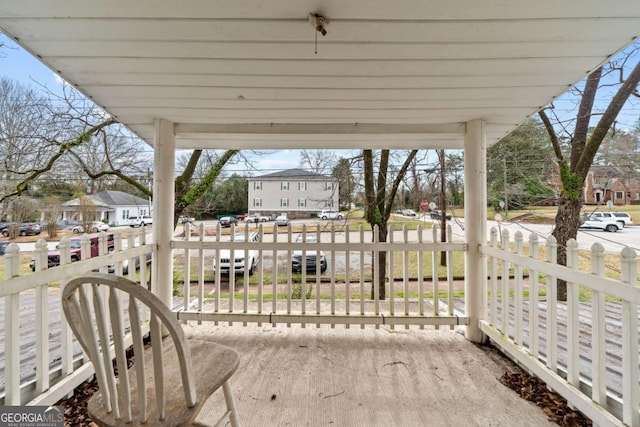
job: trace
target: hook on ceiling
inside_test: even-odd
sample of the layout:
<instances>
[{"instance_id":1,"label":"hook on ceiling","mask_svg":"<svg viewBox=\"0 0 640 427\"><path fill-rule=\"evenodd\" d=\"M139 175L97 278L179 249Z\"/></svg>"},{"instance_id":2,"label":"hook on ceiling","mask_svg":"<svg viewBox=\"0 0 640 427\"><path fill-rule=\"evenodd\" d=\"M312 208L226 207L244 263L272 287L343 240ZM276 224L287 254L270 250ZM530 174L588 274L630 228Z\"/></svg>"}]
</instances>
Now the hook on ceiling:
<instances>
[{"instance_id":1,"label":"hook on ceiling","mask_svg":"<svg viewBox=\"0 0 640 427\"><path fill-rule=\"evenodd\" d=\"M320 32L324 37L327 33L326 27L330 21L323 16L316 13L309 13L309 17L308 17L310 25L318 32Z\"/></svg>"}]
</instances>

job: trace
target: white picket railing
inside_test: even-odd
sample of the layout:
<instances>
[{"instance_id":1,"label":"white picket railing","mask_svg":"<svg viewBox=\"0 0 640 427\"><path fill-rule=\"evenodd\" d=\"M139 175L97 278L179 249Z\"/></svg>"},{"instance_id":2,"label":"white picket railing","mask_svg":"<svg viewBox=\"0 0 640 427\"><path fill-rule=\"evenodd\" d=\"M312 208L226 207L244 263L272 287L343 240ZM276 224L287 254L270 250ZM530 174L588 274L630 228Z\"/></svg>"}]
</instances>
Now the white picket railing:
<instances>
[{"instance_id":1,"label":"white picket railing","mask_svg":"<svg viewBox=\"0 0 640 427\"><path fill-rule=\"evenodd\" d=\"M304 228L300 232L317 236L318 243L296 242L293 229L242 226L232 232L258 232L258 242L227 242L219 228L215 237L206 237L201 226L198 239L173 240L175 267L174 283L186 282L178 315L182 320L249 323L376 325L434 327L469 324L462 305L460 313L455 311L453 265L465 252L465 243L440 243L437 229L390 229L387 242L376 241L377 230L327 227L323 230ZM485 309L480 327L497 345L600 425L626 424L639 427L638 309L640 290L636 285L637 259L635 252L626 248L621 255L621 282L604 276L604 251L598 243L591 249L591 271L579 271L577 245L571 241L568 248L568 268L556 264L556 244L551 237L544 246L545 260L538 257L544 248L533 234L526 249L520 232L511 242L506 231L498 242L497 230L493 230L491 243L481 249L487 260L489 279L477 278L485 287ZM152 245L146 245L144 232L135 238L130 230L126 250L122 251L122 233L115 233L115 252L107 253L105 234L101 234L100 257L88 258L88 244L85 236L83 260L71 263L67 242L62 240L62 266L47 269L47 247L40 241L34 253L36 272L18 276L20 253L16 245L10 245L5 256L6 279L0 287L0 295L5 299L0 331L3 335L4 369L1 377L5 390L3 404L52 404L92 375L91 364L84 364L81 352L74 345L67 327L61 327L59 290L70 277L96 269L120 274L125 260L131 265L152 253ZM220 250L242 254L245 260L250 251L256 251L259 260L253 276L230 271L228 277L212 267L220 264ZM326 253L327 271L323 274L290 271L294 251ZM387 252L386 299L382 299L376 289L370 296L371 283L377 279L378 253ZM559 301L555 296L559 279L568 282L568 301ZM441 250L447 255L447 268L437 266ZM146 263L142 262L141 283L146 286ZM32 347L19 349L26 339L33 343ZM440 268L440 275L430 274Z\"/></svg>"},{"instance_id":2,"label":"white picket railing","mask_svg":"<svg viewBox=\"0 0 640 427\"><path fill-rule=\"evenodd\" d=\"M546 259L538 259L541 248L538 236L532 233L528 243L528 254L524 253L523 236L519 231L512 242L507 230L503 231L499 242L497 228L491 231L491 244L481 250L487 257L489 276L486 286L486 312L481 325L483 331L500 347L591 419L597 425L619 425L640 426L640 375L638 347L638 305L640 301L640 289L636 284L638 273L638 260L634 250L626 247L621 253L621 281L605 277L605 254L602 245L595 243L590 252L590 271L579 271L580 252L576 240L568 241L566 267L557 264L557 244L553 236L549 237L544 248ZM566 282L567 292L566 302L556 298L560 280Z\"/></svg>"},{"instance_id":3,"label":"white picket railing","mask_svg":"<svg viewBox=\"0 0 640 427\"><path fill-rule=\"evenodd\" d=\"M4 256L5 270L5 279L0 287L0 295L4 300L3 313L0 317L0 351L5 356L0 370L0 402L5 405L34 404L51 404L65 396L93 374L92 365L86 364L80 348L72 338L71 331L63 320L60 297L61 291L67 281L74 276L94 270L111 271L122 276L123 263L129 266L140 265L139 278L142 286L147 286L149 266L146 261L152 252L152 246L146 244L145 231L129 230L125 239L122 231L111 233L100 233L98 243L100 256L91 258L90 239L88 235L79 236L81 243L81 261L71 262L70 238L63 238L60 242L60 265L48 268L47 257L49 250L45 241L40 238L31 254L36 272L20 275L21 253L17 244L9 245ZM109 250L107 244L107 234L114 234L113 250ZM128 268L128 277L136 278L136 268Z\"/></svg>"},{"instance_id":4,"label":"white picket railing","mask_svg":"<svg viewBox=\"0 0 640 427\"><path fill-rule=\"evenodd\" d=\"M189 230L184 241L175 240L171 245L183 260L183 267L174 264L176 277L193 286L183 286L184 302L178 317L184 320L298 324L392 325L447 326L468 324L469 319L453 310L453 254L459 253L458 262L462 265L464 243L438 243L438 229L389 229L387 242L379 242L377 228L367 232L363 227L353 230L346 226L338 231L333 225L325 229L305 227L294 233L291 228L254 226L247 224L231 229L229 235L258 233L258 242L227 241L218 227L214 241L204 239L205 229L201 226L198 240L191 240ZM327 261L327 271L323 274L308 273L304 264L299 274L292 273L292 260L295 251L308 254L324 253ZM221 249L231 249L230 258L239 263L251 258L251 252L259 260L252 277L248 261L239 273L232 267L228 275L213 267L221 262L220 253ZM387 253L386 298L382 298L377 286L371 291L371 283L378 283L379 253ZM449 261L442 278L430 272L438 271L439 252L444 252ZM298 235L315 236L315 243L296 241ZM211 289L205 293L205 284Z\"/></svg>"}]
</instances>

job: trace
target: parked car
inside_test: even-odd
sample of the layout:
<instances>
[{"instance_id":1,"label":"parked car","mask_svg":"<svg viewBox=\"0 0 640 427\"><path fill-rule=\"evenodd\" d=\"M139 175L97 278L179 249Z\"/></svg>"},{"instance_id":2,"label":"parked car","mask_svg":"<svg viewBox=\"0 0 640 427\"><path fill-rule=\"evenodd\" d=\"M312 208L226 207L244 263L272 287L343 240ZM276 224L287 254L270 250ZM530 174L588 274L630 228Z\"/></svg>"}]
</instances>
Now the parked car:
<instances>
[{"instance_id":1,"label":"parked car","mask_svg":"<svg viewBox=\"0 0 640 427\"><path fill-rule=\"evenodd\" d=\"M259 259L259 252L256 250L248 250L248 257L245 261L245 251L241 249L233 250L233 263L231 260L231 249L221 249L219 253L220 257L220 270L221 274L229 274L231 268L233 268L236 272L245 274L245 266L247 266L249 275L252 275ZM236 233L233 237L233 242L243 242L247 241L252 242L259 242L259 235L256 233L250 233L248 239L244 233ZM214 257L213 264L213 269L216 270L216 257ZM231 236L226 240L231 242Z\"/></svg>"},{"instance_id":2,"label":"parked car","mask_svg":"<svg viewBox=\"0 0 640 427\"><path fill-rule=\"evenodd\" d=\"M414 210L410 209L403 209L401 214L404 216L412 217L416 217L416 213Z\"/></svg>"},{"instance_id":3,"label":"parked car","mask_svg":"<svg viewBox=\"0 0 640 427\"><path fill-rule=\"evenodd\" d=\"M1 242L0 243L0 256L5 255L6 250L8 246L11 242L5 241Z\"/></svg>"},{"instance_id":4,"label":"parked car","mask_svg":"<svg viewBox=\"0 0 640 427\"><path fill-rule=\"evenodd\" d=\"M139 227L153 224L153 220L151 216L131 216L129 217L128 218L128 225L132 227Z\"/></svg>"},{"instance_id":5,"label":"parked car","mask_svg":"<svg viewBox=\"0 0 640 427\"><path fill-rule=\"evenodd\" d=\"M343 217L342 213L338 212L334 210L322 210L318 215L320 219L325 220L342 219Z\"/></svg>"},{"instance_id":6,"label":"parked car","mask_svg":"<svg viewBox=\"0 0 640 427\"><path fill-rule=\"evenodd\" d=\"M305 272L317 272L317 263L318 251L314 250L297 250L292 252L292 263L291 267L293 272L302 272L303 251L306 259ZM306 234L306 240L302 234L301 234L296 237L296 242L301 242L305 241L307 243L313 244L317 243L317 236L314 234ZM327 262L326 257L323 251L319 251L320 257L320 272L322 273L326 271L327 267Z\"/></svg>"},{"instance_id":7,"label":"parked car","mask_svg":"<svg viewBox=\"0 0 640 427\"><path fill-rule=\"evenodd\" d=\"M82 256L81 242L82 242L81 238L72 238L70 241L70 256L71 262L80 261ZM60 265L61 254L60 250L60 246L58 243L55 250L48 251L48 268L54 267ZM94 257L99 255L99 235L92 235L90 238L90 257ZM113 234L107 234L107 251L110 252L114 250L114 238ZM35 259L32 259L30 266L33 272L35 270Z\"/></svg>"},{"instance_id":8,"label":"parked car","mask_svg":"<svg viewBox=\"0 0 640 427\"><path fill-rule=\"evenodd\" d=\"M18 235L22 236L35 235L39 235L42 230L41 226L37 223L24 223L19 225ZM5 223L3 227L1 232L4 237L9 237L9 229L13 226L17 226L17 223Z\"/></svg>"},{"instance_id":9,"label":"parked car","mask_svg":"<svg viewBox=\"0 0 640 427\"><path fill-rule=\"evenodd\" d=\"M245 217L245 222L249 223L253 223L264 222L270 221L271 218L267 216L263 216L259 214L252 214Z\"/></svg>"},{"instance_id":10,"label":"parked car","mask_svg":"<svg viewBox=\"0 0 640 427\"><path fill-rule=\"evenodd\" d=\"M179 216L178 222L181 224L189 223L193 223L195 220L195 218L191 217L183 216Z\"/></svg>"},{"instance_id":11,"label":"parked car","mask_svg":"<svg viewBox=\"0 0 640 427\"><path fill-rule=\"evenodd\" d=\"M633 221L629 213L623 212L615 212L613 213L617 222L623 222L625 226L632 225Z\"/></svg>"},{"instance_id":12,"label":"parked car","mask_svg":"<svg viewBox=\"0 0 640 427\"><path fill-rule=\"evenodd\" d=\"M128 274L129 259L122 260L122 274ZM145 260L147 265L151 263L152 257L152 253L146 253ZM140 267L140 256L134 258L135 260L135 266L136 272ZM108 266L108 273L115 273L116 268L114 264ZM122 250L126 250L128 246L126 241L122 241Z\"/></svg>"},{"instance_id":13,"label":"parked car","mask_svg":"<svg viewBox=\"0 0 640 427\"><path fill-rule=\"evenodd\" d=\"M441 219L442 215L442 211L438 209L434 210L433 210L430 215L431 219L437 219L437 220ZM451 220L452 218L453 217L449 214L445 214L445 219L447 220Z\"/></svg>"},{"instance_id":14,"label":"parked car","mask_svg":"<svg viewBox=\"0 0 640 427\"><path fill-rule=\"evenodd\" d=\"M582 223L579 228L582 229L597 229L606 231L611 232L616 232L624 227L615 220L611 219L605 219L592 216L588 217L584 218Z\"/></svg>"},{"instance_id":15,"label":"parked car","mask_svg":"<svg viewBox=\"0 0 640 427\"><path fill-rule=\"evenodd\" d=\"M625 212L594 212L589 215L592 217L604 219L614 220L622 224L623 226L632 225L633 223L631 216Z\"/></svg>"},{"instance_id":16,"label":"parked car","mask_svg":"<svg viewBox=\"0 0 640 427\"><path fill-rule=\"evenodd\" d=\"M275 222L277 226L286 226L290 224L290 221L287 216L282 215L277 217L276 216Z\"/></svg>"},{"instance_id":17,"label":"parked car","mask_svg":"<svg viewBox=\"0 0 640 427\"><path fill-rule=\"evenodd\" d=\"M94 221L89 224L89 229L91 232L95 232L108 231L110 227L106 224L102 222L98 221ZM77 225L72 228L73 233L77 234L85 232L82 225Z\"/></svg>"},{"instance_id":18,"label":"parked car","mask_svg":"<svg viewBox=\"0 0 640 427\"><path fill-rule=\"evenodd\" d=\"M224 216L219 219L219 225L224 228L225 227L230 227L232 223L233 224L236 225L238 224L238 220L234 217L228 216Z\"/></svg>"}]
</instances>

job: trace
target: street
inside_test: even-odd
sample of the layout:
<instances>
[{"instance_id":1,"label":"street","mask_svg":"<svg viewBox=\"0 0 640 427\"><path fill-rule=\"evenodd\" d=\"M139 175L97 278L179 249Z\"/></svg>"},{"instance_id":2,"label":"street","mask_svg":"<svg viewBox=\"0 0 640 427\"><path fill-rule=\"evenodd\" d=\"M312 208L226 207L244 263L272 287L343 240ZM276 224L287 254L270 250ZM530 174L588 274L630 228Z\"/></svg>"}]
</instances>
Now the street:
<instances>
[{"instance_id":1,"label":"street","mask_svg":"<svg viewBox=\"0 0 640 427\"><path fill-rule=\"evenodd\" d=\"M578 234L578 241L580 249L590 249L593 244L597 242L603 245L606 252L619 253L626 245L632 248L640 254L640 226L634 225L613 233L596 230L580 230ZM530 235L533 231L538 234L540 238L545 238L551 235L554 224L538 224L503 222L499 223L490 219L487 223L487 239L490 239L490 232L493 227L497 227L500 233L508 229L512 241L517 231L522 232L526 243L529 239ZM464 218L455 218L446 222L452 226L453 241L464 241ZM318 224L326 226L328 221L312 220L293 220L292 224L306 223L310 227ZM25 251L32 252L35 248L35 242L18 243L21 252ZM421 218L427 228L439 223L428 218ZM215 228L217 221L205 221L205 228ZM415 241L417 237L416 231L409 231L409 239ZM49 249L54 249L58 242L52 241L46 243ZM337 230L336 235L338 241L343 234ZM336 221L336 228L340 230L341 221ZM424 236L429 240L430 233L425 232ZM264 227L269 227L273 223L266 223ZM150 232L146 241L151 241ZM240 227L239 232L244 228Z\"/></svg>"}]
</instances>

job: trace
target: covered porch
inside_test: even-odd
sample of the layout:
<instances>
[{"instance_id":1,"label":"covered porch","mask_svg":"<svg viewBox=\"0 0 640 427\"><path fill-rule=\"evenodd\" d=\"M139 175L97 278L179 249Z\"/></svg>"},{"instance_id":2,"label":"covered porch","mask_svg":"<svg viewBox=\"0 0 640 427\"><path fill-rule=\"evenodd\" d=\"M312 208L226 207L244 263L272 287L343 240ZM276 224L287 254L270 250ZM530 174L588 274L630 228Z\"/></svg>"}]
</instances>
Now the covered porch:
<instances>
[{"instance_id":1,"label":"covered porch","mask_svg":"<svg viewBox=\"0 0 640 427\"><path fill-rule=\"evenodd\" d=\"M536 426L553 425L541 409L523 399L499 381L500 377L514 368L499 355L474 345L465 339L460 330L447 331L392 329L388 326L373 328L316 327L253 325L243 328L208 323L198 326L191 323L186 329L187 333L236 348L242 355L241 364L233 383L242 425L301 426L333 425L338 426L500 426L523 425ZM211 399L198 419L205 420L212 413L220 413L222 399Z\"/></svg>"},{"instance_id":2,"label":"covered porch","mask_svg":"<svg viewBox=\"0 0 640 427\"><path fill-rule=\"evenodd\" d=\"M308 248L358 256L375 251L434 254L442 250L462 253L465 260L464 297L461 311L455 313L448 288L441 308L439 279L418 273L420 285L431 286L429 311L425 309L427 289L386 302L369 295L369 302L331 293L328 309L319 294L307 308L304 286L298 301L288 292L283 300L244 296L216 290L211 307L202 294L186 296L176 315L186 322L232 324L187 326L191 333L222 340L241 350L260 344L264 354L245 352L236 392L242 404L260 403L243 415L249 425L262 414L283 423L307 422L394 425L443 423L449 399L463 399L447 419L484 425L490 408L499 405L501 416L491 412L497 424L512 425L511 413L539 423L529 404L502 393L492 379L493 363L474 346L489 339L545 381L599 425L640 425L638 371L638 316L637 261L634 253L626 250L622 280L604 279L602 271L580 272L556 265L552 240L545 257L511 249L508 235L487 244L486 149L638 36L640 4L625 0L614 7L601 2L449 2L279 1L266 6L260 2L163 2L116 2L103 7L87 2L63 1L48 9L35 0L6 0L0 6L0 28L154 147L153 233L150 244L130 241L127 250L46 270L46 248L36 254L37 273L17 277L15 247L6 260L8 274L0 292L5 301L5 404L52 404L91 375L91 365L76 354L67 328L62 326L59 364L49 361L49 289L52 281L63 283L72 275L116 265L115 274L121 273L122 262L153 253L151 289L169 306L174 305L175 252L200 256L226 248L247 253L249 246L240 242L186 241L174 238L173 210L176 149L273 149L310 148L389 149L464 149L465 234L462 242L423 239L380 242L322 241ZM606 375L607 318L603 305L605 294L614 297L623 306L622 319L621 391L617 396ZM20 374L20 302L25 292L36 293L35 377L23 383ZM582 327L577 288L587 288L594 293L592 366L582 368L579 344L574 341ZM549 291L544 308L546 348L538 338L538 273L552 291L558 278L573 284L567 305L559 304ZM289 235L285 241L265 241L252 248L289 259L296 246ZM562 354L556 336L559 307L566 307L568 345ZM325 38L309 22L309 14L329 20ZM259 293L280 284L277 274L258 282ZM523 293L522 271L534 271L530 293ZM282 367L261 368L268 363L286 363L291 376L277 378ZM487 388L479 389L474 376L486 368ZM308 348L317 349L306 366L301 359ZM292 329L270 329L266 324L292 324ZM442 360L449 376L442 376L435 360ZM306 397L297 411L296 394ZM406 272L397 277L401 284L409 279ZM516 281L506 281L512 266ZM460 328L467 341L448 327ZM392 276L387 286L397 286ZM411 410L420 401L420 412Z\"/></svg>"}]
</instances>

